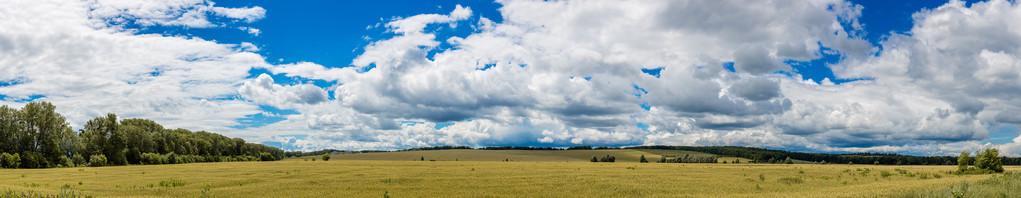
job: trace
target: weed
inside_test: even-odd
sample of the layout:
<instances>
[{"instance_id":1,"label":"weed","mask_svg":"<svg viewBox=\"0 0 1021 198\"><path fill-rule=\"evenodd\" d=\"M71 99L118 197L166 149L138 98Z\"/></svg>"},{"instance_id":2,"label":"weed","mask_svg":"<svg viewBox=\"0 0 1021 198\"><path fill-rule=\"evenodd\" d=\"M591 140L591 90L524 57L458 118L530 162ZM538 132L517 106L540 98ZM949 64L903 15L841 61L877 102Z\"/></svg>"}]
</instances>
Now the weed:
<instances>
[{"instance_id":1,"label":"weed","mask_svg":"<svg viewBox=\"0 0 1021 198\"><path fill-rule=\"evenodd\" d=\"M182 186L186 185L186 182L182 180L175 179L171 179L169 180L164 180L159 182L159 185L162 187L175 187Z\"/></svg>"},{"instance_id":2,"label":"weed","mask_svg":"<svg viewBox=\"0 0 1021 198\"><path fill-rule=\"evenodd\" d=\"M788 177L784 178L783 178L776 180L780 183L783 183L788 185L795 184L799 184L804 183L804 180L800 178Z\"/></svg>"}]
</instances>

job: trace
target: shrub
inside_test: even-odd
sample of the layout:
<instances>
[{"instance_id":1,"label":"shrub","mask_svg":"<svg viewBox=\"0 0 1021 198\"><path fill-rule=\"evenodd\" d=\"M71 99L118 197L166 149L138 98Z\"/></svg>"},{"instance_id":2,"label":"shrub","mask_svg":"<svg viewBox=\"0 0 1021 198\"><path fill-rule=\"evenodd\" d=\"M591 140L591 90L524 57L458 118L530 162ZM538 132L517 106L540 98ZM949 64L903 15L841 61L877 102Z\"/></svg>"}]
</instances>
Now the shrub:
<instances>
[{"instance_id":1,"label":"shrub","mask_svg":"<svg viewBox=\"0 0 1021 198\"><path fill-rule=\"evenodd\" d=\"M35 152L25 152L20 155L21 160L21 164L20 164L22 168L45 168L52 167L50 163L47 159L43 157L41 153Z\"/></svg>"},{"instance_id":2,"label":"shrub","mask_svg":"<svg viewBox=\"0 0 1021 198\"><path fill-rule=\"evenodd\" d=\"M76 165L66 156L62 155L58 157L58 166L69 167L73 167Z\"/></svg>"},{"instance_id":3,"label":"shrub","mask_svg":"<svg viewBox=\"0 0 1021 198\"><path fill-rule=\"evenodd\" d=\"M590 161L591 162L599 162L599 158L598 160L596 156L593 156Z\"/></svg>"},{"instance_id":4,"label":"shrub","mask_svg":"<svg viewBox=\"0 0 1021 198\"><path fill-rule=\"evenodd\" d=\"M260 155L261 162L262 161L274 161L276 160L274 156L271 154L267 152L262 152Z\"/></svg>"},{"instance_id":5,"label":"shrub","mask_svg":"<svg viewBox=\"0 0 1021 198\"><path fill-rule=\"evenodd\" d=\"M15 153L17 154L12 155L8 153L4 153L0 154L0 167L5 168L16 168L20 166L21 160L19 154Z\"/></svg>"},{"instance_id":6,"label":"shrub","mask_svg":"<svg viewBox=\"0 0 1021 198\"><path fill-rule=\"evenodd\" d=\"M154 153L142 153L141 156L141 164L166 164L168 161L166 157L166 156Z\"/></svg>"},{"instance_id":7,"label":"shrub","mask_svg":"<svg viewBox=\"0 0 1021 198\"><path fill-rule=\"evenodd\" d=\"M643 155L641 155L640 158L640 163L648 163L648 162L645 156Z\"/></svg>"},{"instance_id":8,"label":"shrub","mask_svg":"<svg viewBox=\"0 0 1021 198\"><path fill-rule=\"evenodd\" d=\"M74 165L77 166L84 166L86 163L86 159L80 154L74 154L71 159L72 163L76 164Z\"/></svg>"},{"instance_id":9,"label":"shrub","mask_svg":"<svg viewBox=\"0 0 1021 198\"><path fill-rule=\"evenodd\" d=\"M782 178L777 180L778 182L783 183L788 185L793 184L799 184L804 182L804 180L800 178L788 177L784 178Z\"/></svg>"},{"instance_id":10,"label":"shrub","mask_svg":"<svg viewBox=\"0 0 1021 198\"><path fill-rule=\"evenodd\" d=\"M325 161L326 161L330 160L331 156L330 154L326 153L322 155L322 160Z\"/></svg>"},{"instance_id":11,"label":"shrub","mask_svg":"<svg viewBox=\"0 0 1021 198\"><path fill-rule=\"evenodd\" d=\"M89 165L95 167L104 166L107 164L107 160L106 156L102 154L97 154L99 155L94 155L90 156L89 163Z\"/></svg>"},{"instance_id":12,"label":"shrub","mask_svg":"<svg viewBox=\"0 0 1021 198\"><path fill-rule=\"evenodd\" d=\"M166 180L160 181L160 186L163 187L175 187L182 186L186 185L186 182L182 180L174 179L170 179L172 180Z\"/></svg>"},{"instance_id":13,"label":"shrub","mask_svg":"<svg viewBox=\"0 0 1021 198\"><path fill-rule=\"evenodd\" d=\"M793 164L793 162L791 158L789 157L787 157L784 161L783 163L786 164Z\"/></svg>"},{"instance_id":14,"label":"shrub","mask_svg":"<svg viewBox=\"0 0 1021 198\"><path fill-rule=\"evenodd\" d=\"M884 178L886 178L893 175L891 172L887 171L883 170L885 171L881 171L880 176Z\"/></svg>"},{"instance_id":15,"label":"shrub","mask_svg":"<svg viewBox=\"0 0 1021 198\"><path fill-rule=\"evenodd\" d=\"M167 163L170 164L179 164L184 163L180 157L176 153L172 152L167 154L166 153Z\"/></svg>"},{"instance_id":16,"label":"shrub","mask_svg":"<svg viewBox=\"0 0 1021 198\"><path fill-rule=\"evenodd\" d=\"M661 156L661 159L657 162L662 163L666 163L667 161L666 157L665 156Z\"/></svg>"}]
</instances>

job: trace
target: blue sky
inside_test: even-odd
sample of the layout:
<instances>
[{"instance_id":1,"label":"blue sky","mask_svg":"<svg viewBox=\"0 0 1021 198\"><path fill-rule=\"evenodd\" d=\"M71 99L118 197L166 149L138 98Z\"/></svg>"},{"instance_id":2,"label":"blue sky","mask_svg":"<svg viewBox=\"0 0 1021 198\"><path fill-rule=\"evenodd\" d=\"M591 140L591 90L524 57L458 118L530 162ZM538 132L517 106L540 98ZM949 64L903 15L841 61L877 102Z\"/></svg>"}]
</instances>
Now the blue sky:
<instances>
[{"instance_id":1,"label":"blue sky","mask_svg":"<svg viewBox=\"0 0 1021 198\"><path fill-rule=\"evenodd\" d=\"M1021 125L1021 104L1014 99L1021 91L1021 30L1011 23L1021 17L1021 8L1012 1L770 1L736 2L693 1L593 2L565 1L279 1L91 1L63 5L16 0L0 19L0 42L0 84L0 104L18 106L31 101L52 101L74 126L110 111L127 118L150 118L171 127L205 130L292 150L345 149L381 150L444 145L483 146L520 146L737 145L819 152L890 152L921 155L953 154L962 150L996 147L1012 155L1021 154L1017 123Z\"/></svg>"}]
</instances>

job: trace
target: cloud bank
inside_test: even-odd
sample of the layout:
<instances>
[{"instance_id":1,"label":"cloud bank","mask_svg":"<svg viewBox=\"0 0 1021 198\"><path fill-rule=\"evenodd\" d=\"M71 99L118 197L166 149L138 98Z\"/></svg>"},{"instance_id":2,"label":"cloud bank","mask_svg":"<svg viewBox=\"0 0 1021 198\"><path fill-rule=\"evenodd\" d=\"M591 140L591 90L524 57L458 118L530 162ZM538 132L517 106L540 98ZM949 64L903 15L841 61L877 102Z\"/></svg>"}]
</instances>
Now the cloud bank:
<instances>
[{"instance_id":1,"label":"cloud bank","mask_svg":"<svg viewBox=\"0 0 1021 198\"><path fill-rule=\"evenodd\" d=\"M862 39L865 25L859 22L864 6L837 0L808 1L500 1L500 23L475 14L469 6L458 5L448 13L430 13L387 20L382 27L386 35L364 47L348 67L330 68L311 62L268 64L252 43L226 44L193 37L137 34L134 28L151 26L224 27L223 23L250 23L266 16L264 8L224 8L207 1L150 3L93 1L72 3L21 1L0 9L0 32L0 89L4 103L15 105L32 100L52 100L75 125L107 111L157 120L170 126L219 131L251 140L280 142L290 149L389 149L444 145L488 146L501 145L553 146L596 145L736 145L818 151L883 152L946 154L995 146L1012 155L1021 154L1021 137L1004 144L985 143L992 129L1021 124L1021 51L1020 6L1003 0L970 4L953 1L934 9L915 12L909 33L891 34L877 44ZM793 64L839 55L838 63L814 66L830 68L837 78L858 80L837 84L830 80L810 81ZM267 111L262 106L291 110L296 114L278 115L283 121L257 127L237 129L238 119ZM327 86L306 83L278 83L273 75L326 82ZM466 36L438 36L439 27L472 29ZM259 29L235 28L258 36ZM270 72L249 74L254 68Z\"/></svg>"}]
</instances>

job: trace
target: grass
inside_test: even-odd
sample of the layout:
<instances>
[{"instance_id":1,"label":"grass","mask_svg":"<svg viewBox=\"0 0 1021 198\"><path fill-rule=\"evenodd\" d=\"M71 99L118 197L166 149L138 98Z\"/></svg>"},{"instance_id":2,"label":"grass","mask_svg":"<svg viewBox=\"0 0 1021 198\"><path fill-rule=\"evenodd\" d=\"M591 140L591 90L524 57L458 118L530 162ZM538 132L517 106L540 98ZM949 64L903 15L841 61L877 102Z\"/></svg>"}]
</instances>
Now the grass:
<instances>
[{"instance_id":1,"label":"grass","mask_svg":"<svg viewBox=\"0 0 1021 198\"><path fill-rule=\"evenodd\" d=\"M76 194L100 197L199 197L213 195L224 197L245 197L255 195L263 197L379 197L383 196L400 197L829 197L895 196L927 189L939 189L963 182L973 183L990 178L990 175L945 175L940 178L921 179L897 174L882 178L879 173L883 171L894 173L899 169L912 173L938 173L955 169L955 166L898 166L793 164L787 165L747 164L691 164L618 162L614 163L493 161L393 161L357 160L306 161L297 158L273 162L237 162L105 167L40 169L0 169L0 192L30 192L45 195L59 195L68 185ZM169 187L160 185L162 180L173 184L175 180L184 185ZM1010 166L1007 170L1016 171L1021 168ZM574 153L579 156L593 153Z\"/></svg>"},{"instance_id":2,"label":"grass","mask_svg":"<svg viewBox=\"0 0 1021 198\"><path fill-rule=\"evenodd\" d=\"M929 197L933 198L950 197L967 197L986 198L1009 197L1021 197L1021 172L1014 171L999 175L994 175L987 179L976 181L963 181L954 184L948 187L940 188L933 190L929 190L915 191L898 195L898 197Z\"/></svg>"}]
</instances>

